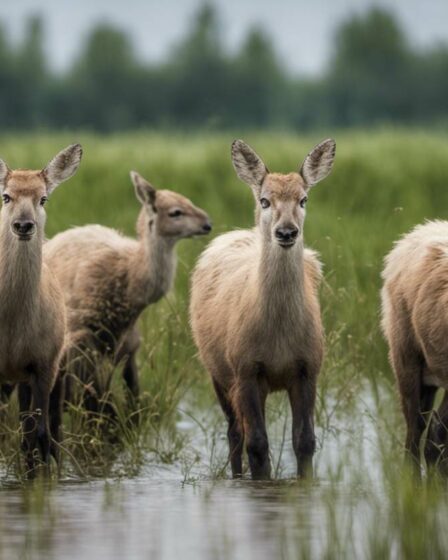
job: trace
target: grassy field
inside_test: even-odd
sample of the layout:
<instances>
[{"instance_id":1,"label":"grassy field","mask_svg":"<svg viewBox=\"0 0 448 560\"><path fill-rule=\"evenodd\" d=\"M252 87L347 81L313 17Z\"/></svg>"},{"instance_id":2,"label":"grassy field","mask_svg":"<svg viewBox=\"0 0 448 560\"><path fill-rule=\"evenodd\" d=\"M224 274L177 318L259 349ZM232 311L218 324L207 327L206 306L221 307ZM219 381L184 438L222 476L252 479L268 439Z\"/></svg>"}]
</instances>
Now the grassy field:
<instances>
[{"instance_id":1,"label":"grassy field","mask_svg":"<svg viewBox=\"0 0 448 560\"><path fill-rule=\"evenodd\" d=\"M424 219L448 218L448 136L420 131L384 131L336 134L337 152L333 174L310 193L305 228L305 243L321 253L326 277L320 293L328 347L319 385L317 428L319 448L316 458L318 477L322 482L319 501L323 506L323 553L324 558L363 557L446 558L448 543L445 525L448 502L443 480L416 485L402 468L402 448L404 425L379 323L379 295L382 260L394 240ZM144 395L140 425L130 429L124 410L117 443L104 445L100 429L88 429L82 410L70 410L65 419L64 477L130 477L150 462L172 466L186 484L227 476L225 425L207 377L197 359L188 326L188 281L193 264L208 240L184 240L179 246L179 267L174 291L163 301L146 311L141 321L145 340L139 358ZM0 154L11 167L42 167L59 149L74 141L82 142L85 154L77 176L54 192L48 204L47 236L74 225L101 223L132 234L139 207L128 174L134 168L158 187L180 191L209 213L214 223L213 236L231 229L253 225L253 201L250 189L236 179L229 157L232 134L179 136L138 133L107 137L79 134L13 136L0 140ZM307 153L322 137L249 133L242 137L258 151L272 171L296 170ZM278 477L287 478L293 474L288 414L285 397L275 394L269 401L270 435L273 463ZM5 484L21 477L16 405L13 400L3 417L2 472ZM303 557L314 557L307 538L295 545ZM120 403L121 384L117 374L115 386Z\"/></svg>"}]
</instances>

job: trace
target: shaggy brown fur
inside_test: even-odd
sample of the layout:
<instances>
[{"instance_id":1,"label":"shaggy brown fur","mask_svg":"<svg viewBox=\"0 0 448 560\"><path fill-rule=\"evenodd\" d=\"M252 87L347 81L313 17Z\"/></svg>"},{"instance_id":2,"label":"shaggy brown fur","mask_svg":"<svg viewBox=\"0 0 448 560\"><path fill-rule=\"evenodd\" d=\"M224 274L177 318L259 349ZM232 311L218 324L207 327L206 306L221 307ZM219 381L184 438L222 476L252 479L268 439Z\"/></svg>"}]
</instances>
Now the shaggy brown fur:
<instances>
[{"instance_id":1,"label":"shaggy brown fur","mask_svg":"<svg viewBox=\"0 0 448 560\"><path fill-rule=\"evenodd\" d=\"M43 206L49 193L60 183L74 174L80 162L82 151L80 145L73 145L58 154L43 171L9 170L5 163L0 159L0 188L3 200L0 225L0 379L2 383L19 384L19 398L24 436L23 442L28 468L33 470L35 448L39 447L43 461L48 462L50 452L57 457L57 446L52 445L51 436L59 442L61 415L57 374L65 337L65 312L62 293L57 282L42 258L42 246L44 238L45 212ZM50 393L53 388L51 400Z\"/></svg>"},{"instance_id":2,"label":"shaggy brown fur","mask_svg":"<svg viewBox=\"0 0 448 560\"><path fill-rule=\"evenodd\" d=\"M253 478L266 478L271 475L265 420L265 401L268 393L277 390L288 390L293 416L293 445L297 457L298 475L304 475L310 468L315 447L314 424L314 407L317 377L321 365L323 350L323 336L317 290L321 279L321 267L316 253L303 247L303 230L306 196L311 186L329 174L333 161L336 144L329 139L314 149L307 157L300 173L280 174L269 173L263 162L253 150L241 141L234 142L232 149L233 164L239 177L251 186L256 200L256 227L252 230L232 231L216 238L202 255L193 274L190 309L192 330L202 360L211 375L218 398L229 423L228 436L233 477L242 475L242 451L245 438Z\"/></svg>"},{"instance_id":3,"label":"shaggy brown fur","mask_svg":"<svg viewBox=\"0 0 448 560\"><path fill-rule=\"evenodd\" d=\"M170 290L175 275L176 263L175 245L181 239L208 233L211 227L207 214L192 204L190 200L175 192L155 189L134 171L131 175L142 208L137 221L138 240L126 237L112 229L97 225L74 228L57 235L45 245L45 256L62 285L68 311L69 347L66 359L73 364L76 375L85 385L92 384L85 396L85 403L88 409L96 412L99 407L98 399L104 396L110 382L101 388L95 371L101 359L106 357L116 362L125 361L123 374L128 387L135 398L139 393L138 375L135 358L139 343L139 336L136 324L141 313L149 305L156 302Z\"/></svg>"},{"instance_id":4,"label":"shaggy brown fur","mask_svg":"<svg viewBox=\"0 0 448 560\"><path fill-rule=\"evenodd\" d=\"M416 462L420 462L419 443L432 407L437 387L448 389L448 355L447 351L448 321L448 222L433 221L417 227L398 242L386 258L383 274L384 284L382 291L382 327L390 349L389 357L397 379L407 428L406 448ZM445 404L441 409L443 417L438 428L434 424L436 442L428 442L425 451L428 462L434 462L439 458L433 443L445 443L446 437L445 425L448 418Z\"/></svg>"}]
</instances>

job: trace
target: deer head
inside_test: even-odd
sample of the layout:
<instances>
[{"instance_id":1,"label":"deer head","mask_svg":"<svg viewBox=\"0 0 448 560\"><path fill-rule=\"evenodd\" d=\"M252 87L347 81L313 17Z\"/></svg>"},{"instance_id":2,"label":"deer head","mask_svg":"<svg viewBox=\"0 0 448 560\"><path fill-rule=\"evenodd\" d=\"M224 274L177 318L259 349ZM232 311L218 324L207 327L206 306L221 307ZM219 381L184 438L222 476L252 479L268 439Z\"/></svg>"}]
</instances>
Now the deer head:
<instances>
[{"instance_id":1,"label":"deer head","mask_svg":"<svg viewBox=\"0 0 448 560\"><path fill-rule=\"evenodd\" d=\"M306 157L299 171L287 174L271 173L257 154L247 144L240 140L234 141L232 145L232 162L238 177L251 187L256 201L256 219L265 240L276 244L285 249L294 246L296 242L302 235L309 189L328 175L332 169L335 153L335 142L331 139L327 139L315 147Z\"/></svg>"},{"instance_id":2,"label":"deer head","mask_svg":"<svg viewBox=\"0 0 448 560\"><path fill-rule=\"evenodd\" d=\"M0 214L2 229L6 227L16 239L23 242L30 241L36 234L42 240L46 217L44 206L50 194L59 184L73 176L79 165L82 155L82 149L79 144L75 144L58 153L43 170L38 171L26 170L10 170L4 161L0 159L0 191L3 202Z\"/></svg>"}]
</instances>

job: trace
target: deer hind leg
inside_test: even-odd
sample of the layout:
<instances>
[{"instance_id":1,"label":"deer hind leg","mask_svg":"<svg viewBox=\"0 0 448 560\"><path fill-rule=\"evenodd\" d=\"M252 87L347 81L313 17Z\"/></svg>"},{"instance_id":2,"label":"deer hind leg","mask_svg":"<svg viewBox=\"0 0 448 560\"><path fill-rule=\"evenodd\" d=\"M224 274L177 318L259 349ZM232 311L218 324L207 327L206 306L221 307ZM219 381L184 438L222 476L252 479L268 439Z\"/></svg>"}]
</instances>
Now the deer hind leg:
<instances>
[{"instance_id":1,"label":"deer hind leg","mask_svg":"<svg viewBox=\"0 0 448 560\"><path fill-rule=\"evenodd\" d=\"M410 346L399 348L392 346L390 356L397 380L401 398L402 408L406 423L406 439L405 444L406 456L410 458L415 469L420 473L420 441L426 426L426 422L433 404L436 388L423 384L423 372L425 367L424 358Z\"/></svg>"},{"instance_id":2,"label":"deer hind leg","mask_svg":"<svg viewBox=\"0 0 448 560\"><path fill-rule=\"evenodd\" d=\"M271 474L271 467L269 455L269 447L267 433L265 423L264 405L267 392L260 384L259 375L259 367L255 365L254 367L241 371L237 378L237 382L234 398L239 416L242 420L244 432L246 439L246 445L250 468L253 479L269 479Z\"/></svg>"},{"instance_id":3,"label":"deer hind leg","mask_svg":"<svg viewBox=\"0 0 448 560\"><path fill-rule=\"evenodd\" d=\"M288 390L288 394L292 413L292 436L293 446L297 462L297 473L298 477L312 476L313 472L312 460L315 451L316 443L314 431L314 410L316 395L316 386L317 372L312 371L311 368L301 364Z\"/></svg>"},{"instance_id":4,"label":"deer hind leg","mask_svg":"<svg viewBox=\"0 0 448 560\"><path fill-rule=\"evenodd\" d=\"M437 411L433 411L431 422L424 451L426 462L428 466L436 466L445 474L447 474L448 454L447 450L448 442L448 394L446 390L442 401Z\"/></svg>"},{"instance_id":5,"label":"deer hind leg","mask_svg":"<svg viewBox=\"0 0 448 560\"><path fill-rule=\"evenodd\" d=\"M137 328L135 327L127 334L116 356L115 363L120 363L124 358L123 377L130 396L134 400L138 400L140 393L139 378L138 369L136 361L136 355L140 345L140 335Z\"/></svg>"},{"instance_id":6,"label":"deer hind leg","mask_svg":"<svg viewBox=\"0 0 448 560\"><path fill-rule=\"evenodd\" d=\"M244 437L243 427L228 395L224 388L215 380L213 380L214 388L223 411L228 422L228 429L227 433L229 448L229 457L233 478L238 478L242 476L242 456Z\"/></svg>"}]
</instances>

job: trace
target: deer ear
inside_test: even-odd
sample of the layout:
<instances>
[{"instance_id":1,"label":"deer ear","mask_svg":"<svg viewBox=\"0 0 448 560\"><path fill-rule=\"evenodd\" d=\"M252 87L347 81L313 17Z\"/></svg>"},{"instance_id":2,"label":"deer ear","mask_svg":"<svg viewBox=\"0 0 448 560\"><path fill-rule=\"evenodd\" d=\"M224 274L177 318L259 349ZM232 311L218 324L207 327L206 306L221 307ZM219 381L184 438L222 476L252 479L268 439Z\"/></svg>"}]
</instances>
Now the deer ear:
<instances>
[{"instance_id":1,"label":"deer ear","mask_svg":"<svg viewBox=\"0 0 448 560\"><path fill-rule=\"evenodd\" d=\"M134 186L137 199L142 203L140 204L148 205L156 212L155 204L156 196L156 189L145 179L141 175L135 171L131 171L130 176Z\"/></svg>"},{"instance_id":2,"label":"deer ear","mask_svg":"<svg viewBox=\"0 0 448 560\"><path fill-rule=\"evenodd\" d=\"M5 186L6 180L10 172L10 170L6 163L1 159L0 160L0 192L2 192Z\"/></svg>"},{"instance_id":3,"label":"deer ear","mask_svg":"<svg viewBox=\"0 0 448 560\"><path fill-rule=\"evenodd\" d=\"M335 156L336 144L333 139L326 139L313 148L313 149L306 157L300 170L300 174L309 188L325 178L331 171Z\"/></svg>"},{"instance_id":4,"label":"deer ear","mask_svg":"<svg viewBox=\"0 0 448 560\"><path fill-rule=\"evenodd\" d=\"M241 140L236 140L232 143L231 152L232 162L235 170L239 178L253 188L259 191L264 179L269 172L267 168L261 159L251 147Z\"/></svg>"},{"instance_id":5,"label":"deer ear","mask_svg":"<svg viewBox=\"0 0 448 560\"><path fill-rule=\"evenodd\" d=\"M47 185L47 192L50 193L61 183L72 177L78 169L82 156L83 151L80 144L73 144L64 149L55 156L42 171L43 176Z\"/></svg>"}]
</instances>

